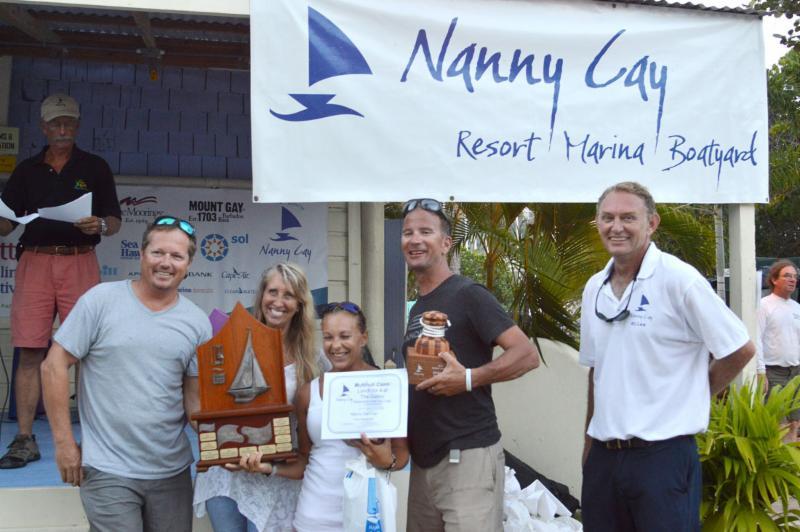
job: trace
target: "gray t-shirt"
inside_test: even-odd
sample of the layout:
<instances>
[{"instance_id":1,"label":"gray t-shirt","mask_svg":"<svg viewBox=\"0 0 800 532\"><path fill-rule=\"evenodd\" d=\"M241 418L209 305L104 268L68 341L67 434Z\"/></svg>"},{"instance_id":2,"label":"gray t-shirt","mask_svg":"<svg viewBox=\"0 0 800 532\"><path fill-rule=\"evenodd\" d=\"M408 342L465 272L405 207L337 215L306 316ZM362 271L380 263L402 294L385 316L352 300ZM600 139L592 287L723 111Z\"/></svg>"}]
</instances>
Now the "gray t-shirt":
<instances>
[{"instance_id":1,"label":"gray t-shirt","mask_svg":"<svg viewBox=\"0 0 800 532\"><path fill-rule=\"evenodd\" d=\"M183 400L183 375L197 376L196 347L211 338L211 325L205 313L185 297L179 296L178 302L167 310L155 312L144 306L134 294L130 280L98 284L81 297L53 339L75 357L81 359L78 403L82 427L82 463L105 472L130 478L151 479L167 478L185 470L193 461L190 443L183 429L186 422Z\"/></svg>"}]
</instances>

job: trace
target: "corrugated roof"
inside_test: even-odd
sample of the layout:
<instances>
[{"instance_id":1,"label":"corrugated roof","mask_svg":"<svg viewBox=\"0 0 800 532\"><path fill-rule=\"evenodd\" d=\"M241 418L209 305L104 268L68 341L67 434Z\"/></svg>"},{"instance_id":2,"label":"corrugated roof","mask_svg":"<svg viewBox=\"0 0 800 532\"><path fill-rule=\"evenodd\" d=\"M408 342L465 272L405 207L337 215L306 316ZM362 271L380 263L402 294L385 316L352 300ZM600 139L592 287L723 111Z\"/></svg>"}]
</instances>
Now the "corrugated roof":
<instances>
[{"instance_id":1,"label":"corrugated roof","mask_svg":"<svg viewBox=\"0 0 800 532\"><path fill-rule=\"evenodd\" d=\"M761 17L765 15L765 12L750 8L744 5L741 7L729 7L709 6L704 4L687 2L671 2L664 0L594 0L598 2L614 4L627 4L651 6L666 8L678 8L705 11L757 16Z\"/></svg>"}]
</instances>

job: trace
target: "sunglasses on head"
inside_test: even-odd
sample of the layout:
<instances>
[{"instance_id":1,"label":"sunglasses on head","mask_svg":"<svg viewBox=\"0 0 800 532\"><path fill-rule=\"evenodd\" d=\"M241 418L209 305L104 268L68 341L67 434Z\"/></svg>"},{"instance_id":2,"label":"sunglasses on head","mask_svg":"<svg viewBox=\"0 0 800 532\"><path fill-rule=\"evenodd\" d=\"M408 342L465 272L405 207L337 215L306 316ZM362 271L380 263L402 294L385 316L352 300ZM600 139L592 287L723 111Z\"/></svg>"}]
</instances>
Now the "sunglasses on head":
<instances>
[{"instance_id":1,"label":"sunglasses on head","mask_svg":"<svg viewBox=\"0 0 800 532\"><path fill-rule=\"evenodd\" d=\"M443 215L443 204L437 200L429 198L419 198L410 200L404 203L402 212L404 217L417 208L421 208L427 211Z\"/></svg>"},{"instance_id":2,"label":"sunglasses on head","mask_svg":"<svg viewBox=\"0 0 800 532\"><path fill-rule=\"evenodd\" d=\"M164 216L158 216L153 223L154 226L176 226L189 236L195 239L195 229L193 225L187 221L182 219L166 215Z\"/></svg>"},{"instance_id":3,"label":"sunglasses on head","mask_svg":"<svg viewBox=\"0 0 800 532\"><path fill-rule=\"evenodd\" d=\"M345 301L341 302L333 302L329 303L323 307L319 314L321 318L330 313L342 310L354 315L358 315L362 313L362 312L359 306L349 301Z\"/></svg>"}]
</instances>

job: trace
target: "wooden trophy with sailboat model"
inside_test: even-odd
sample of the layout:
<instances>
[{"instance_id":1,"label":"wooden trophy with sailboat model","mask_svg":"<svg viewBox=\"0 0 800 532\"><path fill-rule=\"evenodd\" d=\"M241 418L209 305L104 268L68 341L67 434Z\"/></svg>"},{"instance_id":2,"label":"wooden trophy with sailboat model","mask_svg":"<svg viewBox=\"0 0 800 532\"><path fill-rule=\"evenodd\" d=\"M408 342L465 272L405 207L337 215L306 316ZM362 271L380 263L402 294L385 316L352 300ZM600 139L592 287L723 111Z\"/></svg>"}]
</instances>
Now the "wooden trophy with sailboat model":
<instances>
[{"instance_id":1,"label":"wooden trophy with sailboat model","mask_svg":"<svg viewBox=\"0 0 800 532\"><path fill-rule=\"evenodd\" d=\"M212 466L227 463L238 463L241 457L256 451L264 453L264 461L291 461L297 457L295 436L290 418L293 407L287 401L280 332L259 322L238 302L228 321L212 339L198 347L200 410L191 416L198 424L200 455L196 470L204 471Z\"/></svg>"}]
</instances>

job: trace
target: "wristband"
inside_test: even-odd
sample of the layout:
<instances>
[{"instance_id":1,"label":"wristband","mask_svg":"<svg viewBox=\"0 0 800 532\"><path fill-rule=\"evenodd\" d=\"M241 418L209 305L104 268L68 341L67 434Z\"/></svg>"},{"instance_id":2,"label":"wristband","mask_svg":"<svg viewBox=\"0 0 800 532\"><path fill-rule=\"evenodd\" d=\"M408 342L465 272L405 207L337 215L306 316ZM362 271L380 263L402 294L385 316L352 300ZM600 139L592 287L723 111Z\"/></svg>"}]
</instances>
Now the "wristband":
<instances>
[{"instance_id":1,"label":"wristband","mask_svg":"<svg viewBox=\"0 0 800 532\"><path fill-rule=\"evenodd\" d=\"M397 464L397 458L394 452L393 451L391 455L392 459L391 464L385 469L388 471L394 471L395 468Z\"/></svg>"},{"instance_id":2,"label":"wristband","mask_svg":"<svg viewBox=\"0 0 800 532\"><path fill-rule=\"evenodd\" d=\"M467 368L465 373L466 389L467 393L472 391L472 383L471 368Z\"/></svg>"},{"instance_id":3,"label":"wristband","mask_svg":"<svg viewBox=\"0 0 800 532\"><path fill-rule=\"evenodd\" d=\"M272 464L272 468L270 473L269 476L276 476L278 471L278 465L276 464Z\"/></svg>"}]
</instances>

